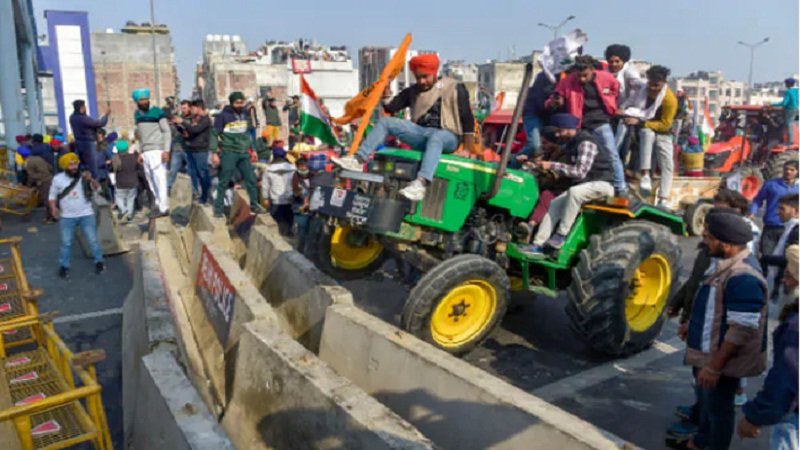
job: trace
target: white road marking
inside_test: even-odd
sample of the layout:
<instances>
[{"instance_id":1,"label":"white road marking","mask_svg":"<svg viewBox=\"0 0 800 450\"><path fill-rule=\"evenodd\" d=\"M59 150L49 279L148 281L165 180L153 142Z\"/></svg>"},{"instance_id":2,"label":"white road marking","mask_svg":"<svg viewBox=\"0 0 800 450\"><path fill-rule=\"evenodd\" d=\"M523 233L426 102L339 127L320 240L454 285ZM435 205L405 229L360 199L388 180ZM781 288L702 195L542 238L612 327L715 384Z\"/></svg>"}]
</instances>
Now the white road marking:
<instances>
[{"instance_id":1,"label":"white road marking","mask_svg":"<svg viewBox=\"0 0 800 450\"><path fill-rule=\"evenodd\" d=\"M533 390L532 394L548 402L553 402L565 397L571 396L579 391L614 378L630 371L642 368L655 361L675 353L684 348L685 344L677 336L665 342L656 341L652 348L624 360L611 361Z\"/></svg>"},{"instance_id":2,"label":"white road marking","mask_svg":"<svg viewBox=\"0 0 800 450\"><path fill-rule=\"evenodd\" d=\"M58 317L53 320L54 324L67 323L100 317L112 315L122 314L123 310L121 306L118 308L113 308L87 313L69 315L69 316Z\"/></svg>"}]
</instances>

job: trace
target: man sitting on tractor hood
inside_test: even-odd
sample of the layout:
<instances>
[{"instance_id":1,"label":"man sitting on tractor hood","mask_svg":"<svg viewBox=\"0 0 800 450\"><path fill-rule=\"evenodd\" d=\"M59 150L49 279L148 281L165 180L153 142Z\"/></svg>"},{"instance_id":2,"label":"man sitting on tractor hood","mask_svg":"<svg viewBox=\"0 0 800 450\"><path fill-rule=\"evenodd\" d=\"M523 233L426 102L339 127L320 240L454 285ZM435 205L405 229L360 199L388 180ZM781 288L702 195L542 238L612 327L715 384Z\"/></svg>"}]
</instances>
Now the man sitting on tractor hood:
<instances>
[{"instance_id":1,"label":"man sitting on tractor hood","mask_svg":"<svg viewBox=\"0 0 800 450\"><path fill-rule=\"evenodd\" d=\"M535 163L540 169L551 170L562 176L574 179L576 184L553 200L535 235L531 245L521 249L525 252L539 255L544 253L544 245L557 249L561 248L583 205L589 201L604 199L613 195L614 166L611 157L591 131L578 129L580 122L579 117L566 113L551 115L550 125L544 128L544 136L563 145L570 159L570 164L546 161ZM553 226L559 221L559 226L553 235Z\"/></svg>"},{"instance_id":2,"label":"man sitting on tractor hood","mask_svg":"<svg viewBox=\"0 0 800 450\"><path fill-rule=\"evenodd\" d=\"M466 150L472 150L474 131L474 120L470 105L469 95L465 85L450 78L438 78L439 60L435 54L423 54L410 59L409 66L416 79L416 83L402 91L390 101L384 104L384 110L391 115L408 107L411 111L411 121L393 117L381 117L363 142L355 155L331 159L334 163L347 170L360 171L379 145L383 143L388 135L394 135L415 149L424 149L424 155L417 179L401 190L400 194L412 201L419 201L424 198L426 187L432 180L437 166L443 151L452 152L459 146L459 141L463 141Z\"/></svg>"}]
</instances>

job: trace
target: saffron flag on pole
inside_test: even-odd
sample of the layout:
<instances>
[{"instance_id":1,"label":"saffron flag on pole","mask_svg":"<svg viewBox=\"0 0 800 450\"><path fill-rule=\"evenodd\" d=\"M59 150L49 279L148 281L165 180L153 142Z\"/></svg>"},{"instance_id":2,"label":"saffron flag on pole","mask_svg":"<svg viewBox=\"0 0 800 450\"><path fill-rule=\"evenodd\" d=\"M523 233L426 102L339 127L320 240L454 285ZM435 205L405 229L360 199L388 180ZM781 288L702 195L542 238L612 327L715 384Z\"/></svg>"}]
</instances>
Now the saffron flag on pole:
<instances>
[{"instance_id":1,"label":"saffron flag on pole","mask_svg":"<svg viewBox=\"0 0 800 450\"><path fill-rule=\"evenodd\" d=\"M345 104L345 111L343 116L332 120L337 124L341 125L361 119L350 148L348 154L353 155L360 144L372 113L380 100L385 89L388 85L404 68L406 55L411 42L411 34L408 33L389 62L384 68L378 80L360 92Z\"/></svg>"},{"instance_id":2,"label":"saffron flag on pole","mask_svg":"<svg viewBox=\"0 0 800 450\"><path fill-rule=\"evenodd\" d=\"M300 76L301 100L300 123L300 132L308 136L313 136L319 139L326 144L335 146L339 144L331 129L329 117L323 111L314 92L310 87L302 74Z\"/></svg>"}]
</instances>

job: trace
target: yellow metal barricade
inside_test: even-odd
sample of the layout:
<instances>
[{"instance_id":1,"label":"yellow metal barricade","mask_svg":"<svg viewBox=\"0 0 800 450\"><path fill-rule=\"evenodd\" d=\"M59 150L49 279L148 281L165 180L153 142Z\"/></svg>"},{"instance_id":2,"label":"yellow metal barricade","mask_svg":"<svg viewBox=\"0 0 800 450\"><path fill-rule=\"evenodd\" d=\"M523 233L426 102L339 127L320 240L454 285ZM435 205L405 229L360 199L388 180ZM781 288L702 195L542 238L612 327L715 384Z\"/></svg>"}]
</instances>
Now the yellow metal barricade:
<instances>
[{"instance_id":1,"label":"yellow metal barricade","mask_svg":"<svg viewBox=\"0 0 800 450\"><path fill-rule=\"evenodd\" d=\"M0 247L8 245L8 257L0 257L0 324L7 325L30 319L38 315L37 299L44 293L39 289L32 289L29 285L24 270L19 245L23 239L18 236L0 239ZM20 326L16 327L6 327L2 334L5 347L12 348L36 342L34 331L30 326Z\"/></svg>"},{"instance_id":2,"label":"yellow metal barricade","mask_svg":"<svg viewBox=\"0 0 800 450\"><path fill-rule=\"evenodd\" d=\"M19 447L24 450L41 449L61 449L85 442L93 442L95 449L112 450L110 434L101 398L101 387L98 383L94 364L106 358L102 349L73 354L55 333L49 317L39 316L35 318L0 325L0 378L0 424L13 423ZM2 332L19 326L32 327L37 338L33 349L10 353L2 337Z\"/></svg>"}]
</instances>

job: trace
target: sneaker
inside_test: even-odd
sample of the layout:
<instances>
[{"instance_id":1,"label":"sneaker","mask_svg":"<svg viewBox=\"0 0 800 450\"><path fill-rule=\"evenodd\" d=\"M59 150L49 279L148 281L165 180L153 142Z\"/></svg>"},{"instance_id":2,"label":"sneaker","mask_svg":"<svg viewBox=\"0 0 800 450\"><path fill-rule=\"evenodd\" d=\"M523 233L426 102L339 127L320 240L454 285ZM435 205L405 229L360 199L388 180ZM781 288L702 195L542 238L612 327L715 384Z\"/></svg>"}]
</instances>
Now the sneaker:
<instances>
[{"instance_id":1,"label":"sneaker","mask_svg":"<svg viewBox=\"0 0 800 450\"><path fill-rule=\"evenodd\" d=\"M686 421L681 421L673 423L667 430L667 435L671 437L680 439L690 437L694 435L698 432L699 428L698 426Z\"/></svg>"},{"instance_id":2,"label":"sneaker","mask_svg":"<svg viewBox=\"0 0 800 450\"><path fill-rule=\"evenodd\" d=\"M743 406L748 401L747 394L745 393L740 393L742 394L737 394L736 393L734 403L735 401L735 406Z\"/></svg>"},{"instance_id":3,"label":"sneaker","mask_svg":"<svg viewBox=\"0 0 800 450\"><path fill-rule=\"evenodd\" d=\"M266 212L266 210L260 205L255 205L251 206L251 212L254 214L265 214Z\"/></svg>"},{"instance_id":4,"label":"sneaker","mask_svg":"<svg viewBox=\"0 0 800 450\"><path fill-rule=\"evenodd\" d=\"M213 214L215 218L223 218L224 216L224 212L220 210L214 210L214 212Z\"/></svg>"},{"instance_id":5,"label":"sneaker","mask_svg":"<svg viewBox=\"0 0 800 450\"><path fill-rule=\"evenodd\" d=\"M58 272L58 276L63 279L65 279L69 278L69 268L64 267L60 267Z\"/></svg>"},{"instance_id":6,"label":"sneaker","mask_svg":"<svg viewBox=\"0 0 800 450\"><path fill-rule=\"evenodd\" d=\"M649 175L645 175L643 176L642 176L639 183L639 187L641 191L649 193L652 189L651 179Z\"/></svg>"},{"instance_id":7,"label":"sneaker","mask_svg":"<svg viewBox=\"0 0 800 450\"><path fill-rule=\"evenodd\" d=\"M539 245L532 244L528 245L520 246L518 248L520 252L529 256L536 257L544 257L546 256L544 247Z\"/></svg>"},{"instance_id":8,"label":"sneaker","mask_svg":"<svg viewBox=\"0 0 800 450\"><path fill-rule=\"evenodd\" d=\"M97 275L98 275L104 272L106 268L105 264L102 262L97 262L95 266L95 271Z\"/></svg>"},{"instance_id":9,"label":"sneaker","mask_svg":"<svg viewBox=\"0 0 800 450\"><path fill-rule=\"evenodd\" d=\"M363 170L363 163L357 158L353 156L345 156L340 158L338 157L332 157L330 161L345 170L360 172L364 171Z\"/></svg>"},{"instance_id":10,"label":"sneaker","mask_svg":"<svg viewBox=\"0 0 800 450\"><path fill-rule=\"evenodd\" d=\"M686 421L691 421L692 417L693 407L689 405L683 405L676 407L674 414L679 418Z\"/></svg>"},{"instance_id":11,"label":"sneaker","mask_svg":"<svg viewBox=\"0 0 800 450\"><path fill-rule=\"evenodd\" d=\"M560 249L564 245L565 241L565 236L559 235L561 234L556 233L549 239L545 245L552 248L556 249Z\"/></svg>"},{"instance_id":12,"label":"sneaker","mask_svg":"<svg viewBox=\"0 0 800 450\"><path fill-rule=\"evenodd\" d=\"M125 215L124 212L120 211L118 214L117 219L118 221L122 221Z\"/></svg>"},{"instance_id":13,"label":"sneaker","mask_svg":"<svg viewBox=\"0 0 800 450\"><path fill-rule=\"evenodd\" d=\"M426 189L423 183L419 180L414 180L398 193L403 196L412 201L421 201L425 195Z\"/></svg>"}]
</instances>

